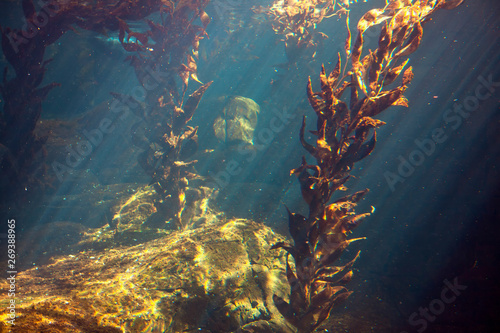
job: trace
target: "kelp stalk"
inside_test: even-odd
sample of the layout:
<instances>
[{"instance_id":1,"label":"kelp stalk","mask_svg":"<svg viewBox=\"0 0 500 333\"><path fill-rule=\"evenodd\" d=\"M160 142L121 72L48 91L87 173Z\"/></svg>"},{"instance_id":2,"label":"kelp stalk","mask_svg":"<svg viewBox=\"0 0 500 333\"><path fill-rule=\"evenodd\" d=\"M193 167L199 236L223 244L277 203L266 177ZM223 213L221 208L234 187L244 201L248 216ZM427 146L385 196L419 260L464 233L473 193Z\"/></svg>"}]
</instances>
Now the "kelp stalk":
<instances>
[{"instance_id":1,"label":"kelp stalk","mask_svg":"<svg viewBox=\"0 0 500 333\"><path fill-rule=\"evenodd\" d=\"M165 227L165 222L172 222L178 228L184 228L188 225L182 222L182 213L186 205L186 189L190 180L200 178L191 167L198 161L190 159L197 150L198 144L197 127L186 126L194 114L203 95L212 82L205 83L185 99L189 79L202 83L197 79L197 60L199 42L204 38L210 19L204 8L209 1L181 1L175 2L165 1L160 8L161 17L159 24L148 20L149 30L142 32L133 32L125 22L120 23L119 39L125 50L135 54L127 58L135 69L136 75L146 94L145 101L143 105L129 96L123 96L141 107L134 110L142 119L130 129L135 144L144 150L139 157L139 164L152 179L151 183L154 187L158 197L155 202L157 213L153 219L160 220L160 227ZM162 73L163 80L158 86L152 89L149 75L151 71ZM194 24L195 20L199 20L202 26ZM177 80L180 80L182 88L178 88Z\"/></svg>"},{"instance_id":2,"label":"kelp stalk","mask_svg":"<svg viewBox=\"0 0 500 333\"><path fill-rule=\"evenodd\" d=\"M316 116L316 130L311 132L316 138L315 146L305 140L305 116L300 131L300 143L315 160L317 164L308 164L304 157L300 166L290 172L298 176L303 198L309 206L308 217L288 211L289 229L294 244L283 242L276 244L272 248L283 248L294 258L295 266L290 265L287 260L286 274L290 288L289 302L275 294L273 300L281 314L301 332L313 332L329 318L332 308L346 300L351 293L344 286L353 276L352 267L359 254L342 266L337 266L336 262L350 243L363 238L347 239L348 234L370 213L356 214L353 209L368 191L367 189L340 198L329 204L332 195L338 190L346 190L345 184L349 179L355 163L366 157L373 151L377 141L376 129L386 123L373 118L391 106L409 106L403 94L413 77L412 67L404 69L408 62L408 56L418 48L423 34L422 25L434 11L440 8L452 9L461 4L461 0L412 1L408 0L394 0L387 3L386 8L369 10L359 21L357 27L358 33L352 48L350 29L345 45L345 54L352 67L349 71L342 67L340 54L335 68L328 74L323 66L320 75L321 92L313 92L311 80L307 83L307 96ZM369 52L362 58L364 43L364 34L368 28L377 25L382 25L377 49ZM343 102L343 96L350 89L349 103ZM400 76L400 84L391 89L387 87L395 83Z\"/></svg>"}]
</instances>

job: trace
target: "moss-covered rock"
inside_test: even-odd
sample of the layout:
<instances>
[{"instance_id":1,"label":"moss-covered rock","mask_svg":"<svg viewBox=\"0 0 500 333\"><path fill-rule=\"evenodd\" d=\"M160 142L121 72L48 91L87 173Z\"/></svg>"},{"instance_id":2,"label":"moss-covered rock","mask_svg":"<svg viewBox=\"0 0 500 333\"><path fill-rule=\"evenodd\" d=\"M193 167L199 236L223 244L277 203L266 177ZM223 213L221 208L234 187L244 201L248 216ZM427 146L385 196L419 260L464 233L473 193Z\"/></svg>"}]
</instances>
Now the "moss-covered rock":
<instances>
[{"instance_id":1,"label":"moss-covered rock","mask_svg":"<svg viewBox=\"0 0 500 333\"><path fill-rule=\"evenodd\" d=\"M251 99L239 96L236 96L229 99L220 116L215 121L213 125L216 137L221 141L225 143L236 143L241 142L249 144L253 144L253 135L258 119L258 115L260 111L259 105Z\"/></svg>"},{"instance_id":2,"label":"moss-covered rock","mask_svg":"<svg viewBox=\"0 0 500 333\"><path fill-rule=\"evenodd\" d=\"M16 325L11 327L6 322L9 297L5 294L0 297L2 327L0 331L23 332L180 332L187 330L210 332L257 332L256 327L280 327L281 333L288 330L272 301L272 294L286 295L287 291L283 251L269 251L270 246L284 238L262 224L247 220L226 220L218 219L190 230L172 232L164 237L133 246L125 246L97 251L84 251L56 258L52 263L19 273L16 280ZM7 288L6 282L2 282L2 288Z\"/></svg>"}]
</instances>

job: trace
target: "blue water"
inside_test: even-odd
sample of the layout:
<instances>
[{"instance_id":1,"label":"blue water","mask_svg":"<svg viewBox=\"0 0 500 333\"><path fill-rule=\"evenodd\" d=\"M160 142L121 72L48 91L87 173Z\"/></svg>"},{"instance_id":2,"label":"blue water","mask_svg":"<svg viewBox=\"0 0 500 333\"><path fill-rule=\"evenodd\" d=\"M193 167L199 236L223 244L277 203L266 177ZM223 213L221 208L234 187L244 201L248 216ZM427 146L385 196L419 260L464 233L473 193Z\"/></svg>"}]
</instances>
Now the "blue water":
<instances>
[{"instance_id":1,"label":"blue water","mask_svg":"<svg viewBox=\"0 0 500 333\"><path fill-rule=\"evenodd\" d=\"M358 163L347 186L350 194L368 187L370 191L356 209L360 212L375 211L352 235L368 239L353 244L346 255L362 250L356 265L355 278L348 287L356 292L350 297L345 311L360 315L371 310L362 306L366 300L378 299L392 305L399 312L387 314L396 332L476 332L477 327L482 327L481 332L496 332L499 328L498 245L500 194L499 170L500 142L500 2L493 0L479 2L467 1L455 10L440 10L425 24L422 45L409 59L416 75L405 94L409 101L409 108L391 107L379 117L388 124L379 129L377 146L370 156ZM305 151L300 145L298 135L303 115L308 116L308 129L314 129L315 119L306 97L307 76L311 77L315 90L319 90L319 73L322 63L329 71L333 68L345 39L344 19L330 18L320 28L330 37L322 42L314 59L307 52L287 69L277 65L287 62L283 44L263 16L254 15L250 10L254 3L222 2L209 3L206 11L213 18L207 29L208 37L201 41L197 76L202 82L215 81L204 96L190 125L199 126L200 150L215 149L214 153L200 158L196 170L220 190L214 205L229 217L247 218L262 222L282 233L288 233L285 205L305 214L308 208L302 200L297 180L288 172L299 165ZM58 82L62 85L51 91L43 104L42 119L72 120L93 111L91 119L67 131L83 139L81 128L93 129L103 118L102 103L112 100L110 92L128 94L138 83L132 68L125 60L128 55L117 41L116 32L104 37L96 33L78 30L68 32L46 50L46 58L52 58L43 83ZM79 183L65 174L46 194L48 201L76 195L89 186L103 187L123 183L143 185L149 182L130 150L130 138L125 131L131 119L116 120L116 127L76 169L89 175L88 184ZM242 96L255 100L261 107L252 150L242 152L218 142L214 135L212 125L224 105L219 101L230 96ZM107 220L94 218L94 212L74 209L59 202L37 207L37 197L26 189L26 201L2 211L2 219L17 215L16 209L33 209L32 218L21 221L22 230L57 221L79 222L88 227L101 227ZM456 278L468 287L433 320L426 319L424 324L419 309L440 298L443 288ZM0 2L1 26L17 27L22 13L18 2ZM384 1L373 0L352 5L351 25L368 9L384 6ZM49 164L65 155L49 155ZM191 82L188 94L200 85ZM5 58L0 58L0 69L7 65ZM227 165L237 166L232 175ZM11 190L2 187L4 194Z\"/></svg>"}]
</instances>

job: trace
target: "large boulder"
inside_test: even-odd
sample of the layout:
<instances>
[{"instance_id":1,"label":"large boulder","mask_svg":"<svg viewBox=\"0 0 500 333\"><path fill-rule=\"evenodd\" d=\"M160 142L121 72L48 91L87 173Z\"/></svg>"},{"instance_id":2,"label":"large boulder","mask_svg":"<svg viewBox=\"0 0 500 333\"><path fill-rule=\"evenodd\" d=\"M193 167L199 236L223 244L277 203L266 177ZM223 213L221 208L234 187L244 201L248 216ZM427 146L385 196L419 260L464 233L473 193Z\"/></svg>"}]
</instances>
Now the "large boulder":
<instances>
[{"instance_id":1,"label":"large boulder","mask_svg":"<svg viewBox=\"0 0 500 333\"><path fill-rule=\"evenodd\" d=\"M213 126L216 137L221 141L228 144L241 143L253 144L253 135L258 119L258 115L260 111L259 105L251 99L239 96L235 96L230 98L226 105L223 109L221 114L214 122Z\"/></svg>"},{"instance_id":2,"label":"large boulder","mask_svg":"<svg viewBox=\"0 0 500 333\"><path fill-rule=\"evenodd\" d=\"M35 267L19 273L16 277L16 314L15 325L11 326L7 323L10 299L6 292L0 297L0 332L74 332L182 332L186 331L211 332L288 332L289 329L272 302L272 294L286 295L289 289L284 269L286 267L283 250L270 250L271 245L285 239L266 226L252 221L240 219L233 220L217 219L190 230L173 232L163 237L134 246L113 246L111 239L107 239L107 248L99 250L88 250L57 257L51 264ZM10 289L5 278L0 284L3 290ZM111 231L107 229L101 230L100 235Z\"/></svg>"}]
</instances>

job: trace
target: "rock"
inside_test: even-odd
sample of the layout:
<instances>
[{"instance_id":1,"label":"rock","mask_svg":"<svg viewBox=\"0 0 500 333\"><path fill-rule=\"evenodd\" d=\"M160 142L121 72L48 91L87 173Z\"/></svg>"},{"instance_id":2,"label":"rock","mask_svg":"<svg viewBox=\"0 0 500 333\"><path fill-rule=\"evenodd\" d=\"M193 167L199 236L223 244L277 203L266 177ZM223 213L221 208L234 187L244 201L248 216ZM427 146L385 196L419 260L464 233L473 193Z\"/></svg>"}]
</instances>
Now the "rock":
<instances>
[{"instance_id":1,"label":"rock","mask_svg":"<svg viewBox=\"0 0 500 333\"><path fill-rule=\"evenodd\" d=\"M213 125L216 137L221 141L225 143L235 143L242 142L250 144L253 144L253 135L258 119L258 115L260 111L259 105L251 99L239 96L236 96L229 99L229 101L224 108L221 115L216 119Z\"/></svg>"},{"instance_id":2,"label":"rock","mask_svg":"<svg viewBox=\"0 0 500 333\"><path fill-rule=\"evenodd\" d=\"M219 219L190 230L173 232L163 237L139 245L105 249L101 251L82 251L76 254L58 257L53 263L21 272L16 277L16 317L15 326L7 327L8 306L10 299L6 293L0 296L0 333L10 328L12 332L41 332L49 329L54 332L162 332L202 331L207 332L266 332L275 327L281 328L274 332L288 332L287 326L272 302L272 294L286 295L289 287L286 281L284 250L269 250L272 244L285 239L263 224L241 219L227 221ZM0 287L8 290L7 280L0 281Z\"/></svg>"}]
</instances>

